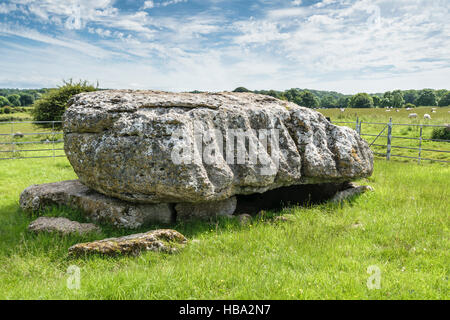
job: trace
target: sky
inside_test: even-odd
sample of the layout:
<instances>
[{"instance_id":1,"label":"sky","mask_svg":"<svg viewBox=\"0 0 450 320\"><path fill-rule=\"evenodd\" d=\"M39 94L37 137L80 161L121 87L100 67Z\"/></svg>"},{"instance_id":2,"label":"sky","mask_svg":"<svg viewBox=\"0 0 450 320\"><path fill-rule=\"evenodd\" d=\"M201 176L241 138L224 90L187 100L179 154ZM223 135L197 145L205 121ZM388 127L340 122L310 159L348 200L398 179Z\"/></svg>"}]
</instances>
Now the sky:
<instances>
[{"instance_id":1,"label":"sky","mask_svg":"<svg viewBox=\"0 0 450 320\"><path fill-rule=\"evenodd\" d=\"M37 0L0 0L0 87L17 88L55 87L70 78L98 82L101 88L150 89L172 91L221 91L243 86L253 90L301 88L336 91L348 94L359 92L382 92L395 89L450 88L450 0L256 0L252 1L222 0Z\"/></svg>"}]
</instances>

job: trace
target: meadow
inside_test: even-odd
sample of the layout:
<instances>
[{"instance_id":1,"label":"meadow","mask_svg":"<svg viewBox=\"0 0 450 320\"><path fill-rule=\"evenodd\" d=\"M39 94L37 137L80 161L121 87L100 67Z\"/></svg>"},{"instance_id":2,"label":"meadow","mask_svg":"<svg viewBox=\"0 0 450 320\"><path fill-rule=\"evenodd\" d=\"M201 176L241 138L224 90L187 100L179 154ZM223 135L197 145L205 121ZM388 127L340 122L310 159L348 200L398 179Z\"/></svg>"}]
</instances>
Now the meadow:
<instances>
[{"instance_id":1,"label":"meadow","mask_svg":"<svg viewBox=\"0 0 450 320\"><path fill-rule=\"evenodd\" d=\"M267 212L263 218L254 218L250 224L243 226L233 220L226 219L211 223L196 221L167 226L161 225L150 225L138 230L118 230L104 225L100 234L82 236L34 235L27 232L27 225L38 216L23 213L18 204L20 192L29 185L77 178L66 157L51 159L0 160L0 299L450 299L448 276L449 278L450 166L446 163L423 162L419 166L415 161L394 159L389 162L377 156L373 176L358 183L374 186L375 192L367 193L342 205L324 204L305 207L287 207L279 211ZM145 231L162 227L174 228L184 234L189 240L188 246L177 254L171 255L148 252L138 257L94 257L70 259L66 250L75 243ZM344 111L320 110L333 121L354 121L358 116L362 121L386 123L391 116L395 123L424 123L422 118L415 120L408 119L406 110L386 112L382 109L348 109ZM55 207L40 213L47 216L62 216L82 222L87 222L80 212L64 207ZM68 277L67 270L73 264L81 269L81 286L79 290L69 289L66 284ZM380 269L381 289L370 289L366 283L371 275L368 270L372 265ZM439 108L428 123L441 124L449 122L449 108ZM49 132L51 138L51 129L31 124L17 124L16 129L22 132ZM407 127L394 128L394 134L414 136L416 130ZM44 135L26 135L18 141L39 141ZM290 221L277 223L274 218L279 215L286 215ZM363 124L362 132L377 132L375 128ZM44 154L51 151L27 151L27 156ZM412 112L429 114L430 108L417 108ZM431 146L446 150L450 147L442 142ZM10 129L0 123L0 133L8 133ZM428 127L423 134L432 135ZM31 145L45 148L49 144Z\"/></svg>"},{"instance_id":2,"label":"meadow","mask_svg":"<svg viewBox=\"0 0 450 320\"><path fill-rule=\"evenodd\" d=\"M359 182L373 186L375 190L341 206L328 204L305 207L289 207L277 212L267 212L265 219L254 219L250 225L242 226L231 220L220 220L216 223L197 222L181 223L170 226L184 234L189 240L187 247L177 254L171 255L148 252L138 257L120 257L116 258L96 257L68 259L67 248L76 243L148 230L167 226L152 225L140 230L126 231L103 226L101 234L84 236L33 235L27 232L27 225L36 217L24 213L20 208L18 202L20 192L29 185L77 178L66 158L0 161L0 299L446 299L450 298L448 282L449 272L449 225L450 167L439 164L407 164L395 161L376 160L374 176ZM41 213L48 216L63 216L85 223L82 213L63 207L56 207ZM70 289L65 285L68 278L67 267L77 265L81 271L81 286L79 290ZM370 274L366 273L370 266L377 266L381 273L381 289L369 289L366 284ZM274 222L273 216L289 215L291 222Z\"/></svg>"},{"instance_id":3,"label":"meadow","mask_svg":"<svg viewBox=\"0 0 450 320\"><path fill-rule=\"evenodd\" d=\"M409 139L411 138L420 138L420 125L444 125L450 123L450 107L436 107L436 113L432 113L432 107L419 107L411 110L401 109L397 112L393 108L389 113L384 109L378 108L360 109L352 109L348 108L343 112L338 109L321 109L317 110L327 117L330 117L331 121L338 125L345 125L355 129L356 127L356 119L362 120L361 131L363 138L372 143L376 137L384 128L391 117L394 124L392 131L392 159L394 158L398 161L410 162L414 160L403 157L418 157L418 150L410 149L405 149L406 147L415 148L419 148L419 140ZM426 141L422 141L422 147L421 158L432 159L439 161L450 161L450 142ZM374 145L386 145L387 141L387 128L378 139L374 143L372 147L372 151L382 154L386 154L386 147ZM433 127L429 127L423 126L423 139L432 139ZM414 119L407 118L410 113L417 113L418 117ZM431 120L427 120L422 117L425 113L431 115ZM377 158L385 158L385 156L380 155L376 155ZM434 151L429 150L439 150L442 152ZM406 125L397 125L399 124L408 124Z\"/></svg>"}]
</instances>

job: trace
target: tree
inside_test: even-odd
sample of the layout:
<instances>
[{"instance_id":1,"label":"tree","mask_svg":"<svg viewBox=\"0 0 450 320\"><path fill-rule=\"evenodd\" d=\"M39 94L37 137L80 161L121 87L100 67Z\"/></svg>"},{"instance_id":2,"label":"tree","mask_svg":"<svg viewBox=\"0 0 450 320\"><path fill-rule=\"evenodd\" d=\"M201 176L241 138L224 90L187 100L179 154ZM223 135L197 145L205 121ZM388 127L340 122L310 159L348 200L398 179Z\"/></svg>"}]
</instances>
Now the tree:
<instances>
[{"instance_id":1,"label":"tree","mask_svg":"<svg viewBox=\"0 0 450 320\"><path fill-rule=\"evenodd\" d=\"M416 105L419 106L435 106L437 105L436 96L433 90L431 89L423 89L416 102Z\"/></svg>"},{"instance_id":2,"label":"tree","mask_svg":"<svg viewBox=\"0 0 450 320\"><path fill-rule=\"evenodd\" d=\"M408 91L404 91L403 94L405 102L405 103L409 103L413 104L415 103L418 96L417 92L414 90L406 90Z\"/></svg>"},{"instance_id":3,"label":"tree","mask_svg":"<svg viewBox=\"0 0 450 320\"><path fill-rule=\"evenodd\" d=\"M300 94L300 103L296 103L302 106L309 108L317 108L319 105L319 101L317 97L309 91L307 89Z\"/></svg>"},{"instance_id":4,"label":"tree","mask_svg":"<svg viewBox=\"0 0 450 320\"><path fill-rule=\"evenodd\" d=\"M7 98L9 102L9 104L16 107L21 105L20 100L20 96L17 94L12 94L8 96L7 97Z\"/></svg>"},{"instance_id":5,"label":"tree","mask_svg":"<svg viewBox=\"0 0 450 320\"><path fill-rule=\"evenodd\" d=\"M450 106L450 92L447 92L446 94L442 96L442 97L439 101L439 106L441 107Z\"/></svg>"},{"instance_id":6,"label":"tree","mask_svg":"<svg viewBox=\"0 0 450 320\"><path fill-rule=\"evenodd\" d=\"M3 107L9 105L9 101L6 97L2 96L0 96L0 107Z\"/></svg>"},{"instance_id":7,"label":"tree","mask_svg":"<svg viewBox=\"0 0 450 320\"><path fill-rule=\"evenodd\" d=\"M33 116L35 121L60 121L67 106L67 103L72 96L84 92L89 92L97 90L98 87L91 85L86 81L73 82L72 79L68 81L64 81L62 86L61 86L56 89L52 89L43 95L41 99L35 101L34 105Z\"/></svg>"},{"instance_id":8,"label":"tree","mask_svg":"<svg viewBox=\"0 0 450 320\"><path fill-rule=\"evenodd\" d=\"M378 96L372 96L373 102L374 107L380 107L381 105L381 103L382 99Z\"/></svg>"},{"instance_id":9,"label":"tree","mask_svg":"<svg viewBox=\"0 0 450 320\"><path fill-rule=\"evenodd\" d=\"M348 97L342 97L338 99L337 104L336 104L338 108L346 108L348 107L350 98Z\"/></svg>"},{"instance_id":10,"label":"tree","mask_svg":"<svg viewBox=\"0 0 450 320\"><path fill-rule=\"evenodd\" d=\"M21 93L20 96L20 102L22 106L27 106L32 105L35 99L34 96L28 93Z\"/></svg>"},{"instance_id":11,"label":"tree","mask_svg":"<svg viewBox=\"0 0 450 320\"><path fill-rule=\"evenodd\" d=\"M251 92L251 91L244 87L239 87L234 90L232 91L235 92Z\"/></svg>"},{"instance_id":12,"label":"tree","mask_svg":"<svg viewBox=\"0 0 450 320\"><path fill-rule=\"evenodd\" d=\"M392 106L396 108L401 108L403 105L405 101L404 102L403 94L400 90L396 90L392 92L391 98Z\"/></svg>"},{"instance_id":13,"label":"tree","mask_svg":"<svg viewBox=\"0 0 450 320\"><path fill-rule=\"evenodd\" d=\"M351 97L349 105L353 108L369 108L373 107L373 100L371 96L366 93L359 93Z\"/></svg>"},{"instance_id":14,"label":"tree","mask_svg":"<svg viewBox=\"0 0 450 320\"><path fill-rule=\"evenodd\" d=\"M337 102L335 98L331 96L324 96L320 101L320 106L324 108L335 108L337 106Z\"/></svg>"}]
</instances>

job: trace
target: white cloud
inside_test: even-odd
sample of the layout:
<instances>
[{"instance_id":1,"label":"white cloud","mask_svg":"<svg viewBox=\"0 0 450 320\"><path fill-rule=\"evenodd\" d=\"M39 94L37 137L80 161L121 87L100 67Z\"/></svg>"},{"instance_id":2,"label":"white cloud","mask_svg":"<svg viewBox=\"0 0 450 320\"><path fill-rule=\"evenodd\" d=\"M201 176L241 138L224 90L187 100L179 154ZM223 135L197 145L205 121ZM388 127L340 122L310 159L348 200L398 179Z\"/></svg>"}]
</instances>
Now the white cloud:
<instances>
[{"instance_id":1,"label":"white cloud","mask_svg":"<svg viewBox=\"0 0 450 320\"><path fill-rule=\"evenodd\" d=\"M148 9L154 8L155 5L153 1L149 0L151 1L145 1L144 4L141 9L143 10Z\"/></svg>"},{"instance_id":2,"label":"white cloud","mask_svg":"<svg viewBox=\"0 0 450 320\"><path fill-rule=\"evenodd\" d=\"M56 84L60 79L74 77L99 80L102 87L154 88L168 90L228 90L240 85L253 89L302 87L337 90L349 93L360 91L380 91L412 87L449 87L450 51L448 14L449 2L445 0L399 0L394 2L387 0L324 0L315 4L299 6L291 1L284 2L289 8L279 6L275 9L271 6L255 18L234 18L219 10L206 10L179 16L157 16L142 10L151 8L150 1L145 1L137 12L121 11L114 7L114 2L109 0L79 1L63 2L55 0L18 0L7 6L0 5L0 10L21 10L26 17L32 17L47 26L56 26L52 34L6 23L0 24L0 35L16 36L44 43L40 48L23 43L21 50L10 45L0 49L0 68L11 71L0 76L0 86L5 86L6 80L27 83L35 82L37 87L48 83ZM95 43L82 38L79 30L85 30L97 37ZM152 1L153 7L162 7L185 1ZM28 70L34 71L27 79ZM17 61L27 61L26 65Z\"/></svg>"}]
</instances>

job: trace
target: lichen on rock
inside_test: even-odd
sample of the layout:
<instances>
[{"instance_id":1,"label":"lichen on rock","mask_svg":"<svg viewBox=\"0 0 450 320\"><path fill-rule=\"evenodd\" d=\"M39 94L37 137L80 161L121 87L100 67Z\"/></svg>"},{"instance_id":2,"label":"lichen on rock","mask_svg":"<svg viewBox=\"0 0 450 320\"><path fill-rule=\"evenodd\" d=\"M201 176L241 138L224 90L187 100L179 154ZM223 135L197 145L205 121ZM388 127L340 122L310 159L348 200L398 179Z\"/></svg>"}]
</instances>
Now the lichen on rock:
<instances>
[{"instance_id":1,"label":"lichen on rock","mask_svg":"<svg viewBox=\"0 0 450 320\"><path fill-rule=\"evenodd\" d=\"M187 239L180 233L174 230L168 229L161 229L150 231L145 233L135 234L117 238L110 238L87 243L79 243L69 248L69 256L80 256L94 254L114 256L119 255L138 255L143 252L148 251L171 253L175 253L187 243Z\"/></svg>"}]
</instances>

